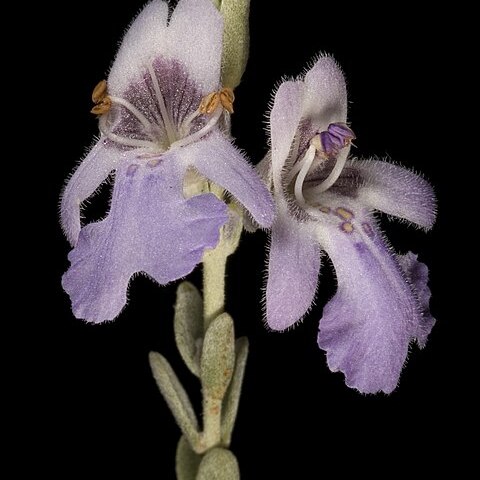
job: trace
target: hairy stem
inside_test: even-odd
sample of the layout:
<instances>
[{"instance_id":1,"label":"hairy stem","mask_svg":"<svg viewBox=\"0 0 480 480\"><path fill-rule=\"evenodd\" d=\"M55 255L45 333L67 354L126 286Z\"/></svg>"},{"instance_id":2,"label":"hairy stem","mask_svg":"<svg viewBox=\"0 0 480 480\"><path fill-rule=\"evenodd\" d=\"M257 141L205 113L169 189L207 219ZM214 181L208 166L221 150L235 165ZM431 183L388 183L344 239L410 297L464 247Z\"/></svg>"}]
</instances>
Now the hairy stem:
<instances>
[{"instance_id":1,"label":"hairy stem","mask_svg":"<svg viewBox=\"0 0 480 480\"><path fill-rule=\"evenodd\" d=\"M203 264L203 288L204 310L204 331L206 332L212 321L219 315L224 312L225 304L225 274L227 258L221 249L219 248L209 253Z\"/></svg>"},{"instance_id":2,"label":"hairy stem","mask_svg":"<svg viewBox=\"0 0 480 480\"><path fill-rule=\"evenodd\" d=\"M225 248L226 240L222 234L219 242L215 249L206 253L203 260L203 298L204 332L206 332L212 321L219 315L224 312L225 306L225 285L226 265L228 256L231 252ZM209 184L209 190L223 201L224 190L214 184Z\"/></svg>"},{"instance_id":3,"label":"hairy stem","mask_svg":"<svg viewBox=\"0 0 480 480\"><path fill-rule=\"evenodd\" d=\"M221 426L222 400L206 396L203 400L203 409L204 413L203 422L204 420L203 430L201 438L201 442L206 451L213 447L218 446L221 442Z\"/></svg>"}]
</instances>

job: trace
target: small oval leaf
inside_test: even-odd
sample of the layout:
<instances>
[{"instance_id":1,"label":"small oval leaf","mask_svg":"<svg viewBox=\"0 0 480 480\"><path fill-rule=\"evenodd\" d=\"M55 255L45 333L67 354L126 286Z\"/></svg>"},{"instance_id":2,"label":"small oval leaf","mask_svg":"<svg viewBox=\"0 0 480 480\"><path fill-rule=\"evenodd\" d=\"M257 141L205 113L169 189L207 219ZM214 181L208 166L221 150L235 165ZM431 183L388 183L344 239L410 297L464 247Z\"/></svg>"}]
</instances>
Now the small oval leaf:
<instances>
[{"instance_id":1,"label":"small oval leaf","mask_svg":"<svg viewBox=\"0 0 480 480\"><path fill-rule=\"evenodd\" d=\"M209 397L216 400L222 400L229 385L232 377L235 363L235 350L234 327L232 318L227 313L223 313L213 320L208 329L205 335L203 346L201 361L201 373L200 377L202 384L204 398Z\"/></svg>"},{"instance_id":2,"label":"small oval leaf","mask_svg":"<svg viewBox=\"0 0 480 480\"><path fill-rule=\"evenodd\" d=\"M190 445L184 436L182 436L179 441L176 453L176 470L177 480L196 480L198 470L202 457L193 451Z\"/></svg>"},{"instance_id":3,"label":"small oval leaf","mask_svg":"<svg viewBox=\"0 0 480 480\"><path fill-rule=\"evenodd\" d=\"M191 372L198 377L200 373L200 354L199 347L203 333L203 300L197 288L189 282L185 281L180 284L177 291L174 320L174 328L176 344L183 360Z\"/></svg>"},{"instance_id":4,"label":"small oval leaf","mask_svg":"<svg viewBox=\"0 0 480 480\"><path fill-rule=\"evenodd\" d=\"M153 375L160 390L184 436L185 435L192 446L198 444L200 440L200 435L198 429L198 422L190 401L187 394L167 360L160 354L156 352L150 352L149 356L149 360Z\"/></svg>"},{"instance_id":5,"label":"small oval leaf","mask_svg":"<svg viewBox=\"0 0 480 480\"><path fill-rule=\"evenodd\" d=\"M228 446L230 445L232 433L237 415L243 380L246 364L248 354L249 344L247 337L242 337L236 340L236 358L233 376L227 392L223 401L222 413L221 430L222 444Z\"/></svg>"},{"instance_id":6,"label":"small oval leaf","mask_svg":"<svg viewBox=\"0 0 480 480\"><path fill-rule=\"evenodd\" d=\"M231 451L218 447L210 450L205 454L198 469L197 480L240 480L240 474L237 460Z\"/></svg>"}]
</instances>

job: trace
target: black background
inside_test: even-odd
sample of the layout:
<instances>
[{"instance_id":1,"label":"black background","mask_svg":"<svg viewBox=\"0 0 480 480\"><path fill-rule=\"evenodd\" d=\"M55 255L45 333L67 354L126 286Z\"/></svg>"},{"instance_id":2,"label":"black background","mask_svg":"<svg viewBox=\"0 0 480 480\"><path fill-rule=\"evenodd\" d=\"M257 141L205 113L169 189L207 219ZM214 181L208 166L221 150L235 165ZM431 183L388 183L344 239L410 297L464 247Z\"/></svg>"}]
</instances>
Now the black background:
<instances>
[{"instance_id":1,"label":"black background","mask_svg":"<svg viewBox=\"0 0 480 480\"><path fill-rule=\"evenodd\" d=\"M459 358L460 320L452 314L454 299L445 235L455 213L448 200L449 164L442 155L445 144L443 86L448 83L444 54L451 46L444 36L450 17L438 10L422 14L411 6L353 10L341 3L296 1L293 5L252 0L250 61L241 86L237 89L233 129L237 142L256 164L266 152L265 115L273 88L283 76L297 76L319 51L333 54L345 71L351 104L349 118L357 137L355 155L388 157L422 173L434 184L439 200L439 216L435 228L428 234L397 223L384 221L388 236L399 251L414 250L431 269L432 311L438 322L424 351L413 348L399 387L392 395L363 396L345 387L342 374L328 372L324 353L316 346L316 333L323 306L335 291L330 266L324 265L316 306L304 322L288 334L269 333L263 326L260 302L265 260L265 234L246 235L229 264L227 310L234 316L238 335L249 335L251 350L232 448L239 460L243 478L321 478L333 467L337 473L388 473L379 467L380 460L396 469L409 468L414 458L418 469L428 468L432 454L437 466L450 461L460 425L464 399L471 397L458 376L462 366ZM115 322L98 326L87 325L71 315L69 299L60 286L61 275L68 267L68 245L58 225L57 208L61 187L98 130L90 111L92 86L105 77L125 28L144 3L140 0L117 2L87 0L50 9L40 40L45 42L44 70L37 72L43 83L42 108L52 114L52 123L40 121L37 129L48 128L52 146L42 169L42 192L47 205L42 214L42 238L48 242L35 277L41 293L34 322L27 329L34 342L34 368L28 370L31 423L20 445L40 452L36 470L71 478L81 472L92 478L110 478L133 470L132 478L173 478L174 455L179 432L151 376L147 356L152 349L166 355L198 405L198 385L180 361L173 340L172 320L175 285L161 288L141 276L131 282L129 306ZM108 202L108 188L85 211L91 220L103 216ZM200 285L199 271L193 273L193 281Z\"/></svg>"}]
</instances>

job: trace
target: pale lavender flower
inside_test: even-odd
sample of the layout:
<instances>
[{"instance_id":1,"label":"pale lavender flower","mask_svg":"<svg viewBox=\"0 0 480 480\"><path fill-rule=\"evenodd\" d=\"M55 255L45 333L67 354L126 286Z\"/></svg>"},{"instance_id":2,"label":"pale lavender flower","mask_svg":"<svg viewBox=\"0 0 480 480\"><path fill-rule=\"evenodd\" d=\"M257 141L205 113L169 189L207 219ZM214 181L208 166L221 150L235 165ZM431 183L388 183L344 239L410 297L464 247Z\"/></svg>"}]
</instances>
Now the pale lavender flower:
<instances>
[{"instance_id":1,"label":"pale lavender flower","mask_svg":"<svg viewBox=\"0 0 480 480\"><path fill-rule=\"evenodd\" d=\"M313 302L318 282L322 251L326 251L334 266L338 284L337 292L325 307L319 328L318 345L326 351L330 370L344 372L347 385L365 393L392 392L395 388L411 342L415 339L422 348L434 323L429 311L428 269L411 253L402 256L396 255L379 229L373 211L378 210L428 229L434 224L436 206L434 193L430 185L419 176L401 167L381 161L347 159L354 135L347 123L347 95L343 74L331 57L321 57L302 79L282 82L276 93L270 116L271 151L258 168L273 190L278 214L272 226L266 292L266 319L271 329L284 330L302 318Z\"/></svg>"},{"instance_id":2,"label":"pale lavender flower","mask_svg":"<svg viewBox=\"0 0 480 480\"><path fill-rule=\"evenodd\" d=\"M199 174L223 187L239 201L262 226L270 226L273 215L273 204L269 193L250 165L232 145L224 132L228 117L220 102L216 108L199 108L203 98L221 89L220 79L223 27L221 15L210 0L181 0L169 18L167 2L156 0L147 5L127 31L107 80L107 92L96 92L101 136L72 176L65 188L61 203L61 218L63 229L74 248L68 257L72 265L63 277L63 287L70 296L74 314L78 317L95 323L115 318L126 304L129 279L137 272L144 272L162 285L188 274L201 260L205 249L214 248L219 239L219 229L228 219L227 206L212 194L192 195L192 179L199 181ZM93 194L113 171L115 176L110 212L104 220L81 228L80 209L82 202Z\"/></svg>"}]
</instances>

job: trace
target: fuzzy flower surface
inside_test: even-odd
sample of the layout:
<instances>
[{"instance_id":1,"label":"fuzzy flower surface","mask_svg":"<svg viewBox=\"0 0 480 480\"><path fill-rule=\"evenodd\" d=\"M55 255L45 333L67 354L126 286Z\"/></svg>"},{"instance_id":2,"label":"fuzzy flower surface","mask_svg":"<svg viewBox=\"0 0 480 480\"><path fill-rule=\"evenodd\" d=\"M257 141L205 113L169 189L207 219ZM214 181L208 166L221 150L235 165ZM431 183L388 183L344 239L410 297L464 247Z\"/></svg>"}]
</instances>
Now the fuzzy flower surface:
<instances>
[{"instance_id":1,"label":"fuzzy flower surface","mask_svg":"<svg viewBox=\"0 0 480 480\"><path fill-rule=\"evenodd\" d=\"M265 301L267 323L273 330L284 330L301 320L312 304L318 284L322 252L326 252L332 261L337 277L337 292L325 307L319 325L318 346L326 352L330 370L343 372L347 385L364 393L392 392L396 387L412 341L423 347L435 322L429 311L428 268L412 253L396 255L376 222L374 211L379 211L429 230L435 222L436 204L434 192L427 181L405 168L382 161L349 159L350 145L355 136L347 121L347 95L344 75L332 57L324 56L319 58L310 70L300 79L282 82L276 93L270 116L271 151L257 167L273 192L277 208L276 217L272 227Z\"/></svg>"},{"instance_id":2,"label":"fuzzy flower surface","mask_svg":"<svg viewBox=\"0 0 480 480\"><path fill-rule=\"evenodd\" d=\"M274 208L270 194L250 164L232 144L228 134L229 114L232 110L233 93L220 84L223 26L221 15L210 0L180 0L173 12L169 12L167 2L156 0L147 5L127 30L106 82L99 83L92 97L96 105L92 111L99 115L100 137L70 178L62 195L60 212L63 229L73 248L69 255L70 265L61 282L71 299L74 316L95 323L115 319L126 304L129 280L138 272L145 273L161 285L185 276L201 261L204 251L215 247L219 239L220 229L228 220L227 206L214 195L196 187L211 181L222 187L246 208L257 222L266 227L272 223ZM113 172L114 183L109 214L101 221L81 226L81 206Z\"/></svg>"}]
</instances>

